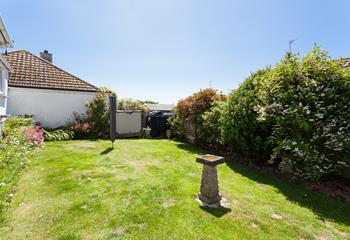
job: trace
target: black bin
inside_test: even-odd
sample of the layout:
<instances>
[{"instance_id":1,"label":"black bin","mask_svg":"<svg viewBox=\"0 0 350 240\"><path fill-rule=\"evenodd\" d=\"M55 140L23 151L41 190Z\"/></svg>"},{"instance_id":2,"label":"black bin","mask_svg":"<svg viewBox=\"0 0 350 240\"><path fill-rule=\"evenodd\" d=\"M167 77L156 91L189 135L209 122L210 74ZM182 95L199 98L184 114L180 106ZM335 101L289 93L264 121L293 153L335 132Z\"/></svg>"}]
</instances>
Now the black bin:
<instances>
[{"instance_id":1,"label":"black bin","mask_svg":"<svg viewBox=\"0 0 350 240\"><path fill-rule=\"evenodd\" d=\"M158 137L163 136L166 134L166 130L170 129L170 126L167 119L173 115L173 113L165 112L151 112L149 118L148 124L151 129L151 136L154 137Z\"/></svg>"}]
</instances>

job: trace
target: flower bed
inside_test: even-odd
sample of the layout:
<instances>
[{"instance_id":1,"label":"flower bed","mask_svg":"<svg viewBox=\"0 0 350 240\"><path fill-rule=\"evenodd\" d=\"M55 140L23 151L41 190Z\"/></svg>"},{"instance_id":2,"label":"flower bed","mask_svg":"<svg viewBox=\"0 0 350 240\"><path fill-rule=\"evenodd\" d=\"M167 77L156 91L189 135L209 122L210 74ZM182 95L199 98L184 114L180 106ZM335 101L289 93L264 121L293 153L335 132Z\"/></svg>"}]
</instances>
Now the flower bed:
<instances>
[{"instance_id":1,"label":"flower bed","mask_svg":"<svg viewBox=\"0 0 350 240\"><path fill-rule=\"evenodd\" d=\"M0 143L0 223L1 221L1 214L6 202L10 202L15 192L16 188L15 186L19 176L20 171L24 168L27 163L30 156L34 149L42 146L44 141L43 134L43 129L38 125L33 125L31 118L13 118L5 123L4 136Z\"/></svg>"}]
</instances>

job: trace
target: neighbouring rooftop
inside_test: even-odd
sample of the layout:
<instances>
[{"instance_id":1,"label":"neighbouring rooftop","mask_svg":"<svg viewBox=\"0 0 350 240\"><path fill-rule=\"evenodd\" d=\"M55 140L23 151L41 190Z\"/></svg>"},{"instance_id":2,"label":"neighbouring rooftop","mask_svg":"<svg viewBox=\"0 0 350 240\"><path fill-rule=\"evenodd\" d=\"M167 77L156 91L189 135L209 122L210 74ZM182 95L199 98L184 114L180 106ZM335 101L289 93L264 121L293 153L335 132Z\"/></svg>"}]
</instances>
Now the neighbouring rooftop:
<instances>
[{"instance_id":1,"label":"neighbouring rooftop","mask_svg":"<svg viewBox=\"0 0 350 240\"><path fill-rule=\"evenodd\" d=\"M172 111L175 106L174 104L146 104L147 106L150 110L151 111Z\"/></svg>"},{"instance_id":2,"label":"neighbouring rooftop","mask_svg":"<svg viewBox=\"0 0 350 240\"><path fill-rule=\"evenodd\" d=\"M47 61L25 50L18 50L9 52L2 55L6 59L13 70L13 72L10 76L9 81L9 87L21 87L30 88L49 89L65 90L78 91L88 91L93 92L97 91L97 87L96 87L89 83L69 73Z\"/></svg>"}]
</instances>

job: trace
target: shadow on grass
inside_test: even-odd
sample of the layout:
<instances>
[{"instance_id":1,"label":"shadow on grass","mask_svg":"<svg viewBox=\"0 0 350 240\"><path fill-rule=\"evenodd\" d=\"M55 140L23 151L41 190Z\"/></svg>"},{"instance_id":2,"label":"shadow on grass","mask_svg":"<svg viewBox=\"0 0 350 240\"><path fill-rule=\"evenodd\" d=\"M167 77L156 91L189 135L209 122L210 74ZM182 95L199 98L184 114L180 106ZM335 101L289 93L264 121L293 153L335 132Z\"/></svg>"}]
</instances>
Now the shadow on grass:
<instances>
[{"instance_id":1,"label":"shadow on grass","mask_svg":"<svg viewBox=\"0 0 350 240\"><path fill-rule=\"evenodd\" d=\"M291 183L285 180L277 178L277 177L263 173L255 169L250 168L239 163L231 159L229 159L224 163L235 172L252 180L259 183L272 186L278 189L288 200L288 201L297 203L299 206L307 208L314 212L320 220L330 219L342 224L350 225L350 204L341 201L319 193L307 189L299 185ZM195 154L204 154L206 151L196 146L184 143L180 143L178 147L188 152Z\"/></svg>"},{"instance_id":2,"label":"shadow on grass","mask_svg":"<svg viewBox=\"0 0 350 240\"><path fill-rule=\"evenodd\" d=\"M108 154L110 152L114 150L112 149L114 148L110 147L106 149L99 154L103 155Z\"/></svg>"},{"instance_id":3,"label":"shadow on grass","mask_svg":"<svg viewBox=\"0 0 350 240\"><path fill-rule=\"evenodd\" d=\"M202 155L208 152L206 152L206 151L194 145L186 143L180 142L181 143L177 146L181 149L187 152L194 154Z\"/></svg>"},{"instance_id":4,"label":"shadow on grass","mask_svg":"<svg viewBox=\"0 0 350 240\"><path fill-rule=\"evenodd\" d=\"M222 206L216 207L218 208L213 208L205 206L200 206L201 209L214 216L218 218L219 218L230 212L231 212L231 208L227 208Z\"/></svg>"}]
</instances>

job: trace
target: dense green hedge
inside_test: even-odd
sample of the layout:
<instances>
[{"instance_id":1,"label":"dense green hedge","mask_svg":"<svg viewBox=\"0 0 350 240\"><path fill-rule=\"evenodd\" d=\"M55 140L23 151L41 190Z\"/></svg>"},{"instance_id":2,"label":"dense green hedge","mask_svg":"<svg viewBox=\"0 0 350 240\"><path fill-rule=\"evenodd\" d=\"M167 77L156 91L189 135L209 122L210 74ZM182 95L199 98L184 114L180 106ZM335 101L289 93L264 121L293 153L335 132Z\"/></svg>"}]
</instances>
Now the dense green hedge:
<instances>
[{"instance_id":1,"label":"dense green hedge","mask_svg":"<svg viewBox=\"0 0 350 240\"><path fill-rule=\"evenodd\" d=\"M290 53L274 67L259 71L253 74L237 89L232 92L222 115L222 130L224 142L234 150L238 151L256 160L266 161L277 166L284 171L290 172L305 178L315 180L330 174L339 174L349 163L350 135L350 70L343 67L342 62L331 60L327 53L316 46L312 51L302 58Z\"/></svg>"},{"instance_id":2,"label":"dense green hedge","mask_svg":"<svg viewBox=\"0 0 350 240\"><path fill-rule=\"evenodd\" d=\"M243 82L238 89L234 90L229 96L228 100L224 107L221 120L222 136L224 142L229 146L232 152L239 153L256 162L264 163L269 158L270 154L270 147L268 141L270 130L269 123L263 123L258 121L258 114L255 107L259 105L259 100L257 96L262 79L269 69L261 70L254 73Z\"/></svg>"},{"instance_id":3,"label":"dense green hedge","mask_svg":"<svg viewBox=\"0 0 350 240\"><path fill-rule=\"evenodd\" d=\"M203 144L212 146L216 147L222 144L221 133L221 124L220 120L222 115L223 109L225 105L224 102L220 101L214 101L210 109L202 113L198 121L197 130L197 137L199 142Z\"/></svg>"},{"instance_id":4,"label":"dense green hedge","mask_svg":"<svg viewBox=\"0 0 350 240\"><path fill-rule=\"evenodd\" d=\"M251 74L238 88L231 92L227 101L213 89L205 89L179 102L176 108L177 116L172 121L173 131L179 135L186 134L184 130L186 123L191 122L195 124L197 142L209 146L228 148L233 152L239 153L247 159L259 164L271 164L277 167L282 171L289 172L306 179L313 180L318 180L322 177L341 173L349 165L350 157L350 69L343 66L343 62L332 60L326 52L316 46L307 54L301 58L297 55L288 52L284 58L274 66L259 70ZM217 102L218 98L221 103Z\"/></svg>"}]
</instances>

